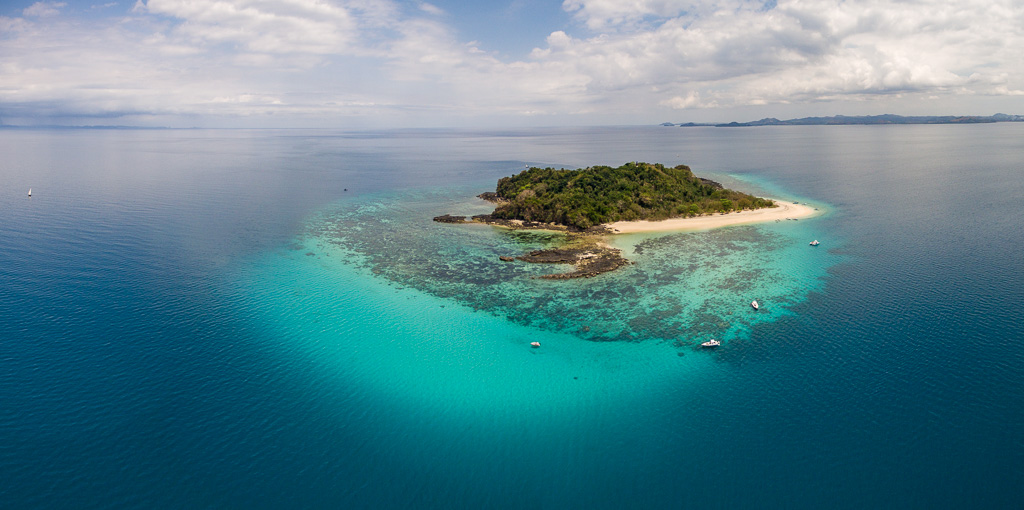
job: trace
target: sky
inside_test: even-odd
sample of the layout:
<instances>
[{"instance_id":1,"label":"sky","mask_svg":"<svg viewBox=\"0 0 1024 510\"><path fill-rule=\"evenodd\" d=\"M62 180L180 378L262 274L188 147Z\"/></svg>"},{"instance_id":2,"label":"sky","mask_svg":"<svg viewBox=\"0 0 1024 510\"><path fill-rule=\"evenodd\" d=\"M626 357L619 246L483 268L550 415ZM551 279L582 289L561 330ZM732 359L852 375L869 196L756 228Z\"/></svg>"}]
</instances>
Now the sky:
<instances>
[{"instance_id":1,"label":"sky","mask_svg":"<svg viewBox=\"0 0 1024 510\"><path fill-rule=\"evenodd\" d=\"M322 127L361 128L610 125L739 121L833 115L959 115L1024 114L1024 0L478 0L91 0L35 1L0 0L0 125L102 125L184 127Z\"/></svg>"}]
</instances>

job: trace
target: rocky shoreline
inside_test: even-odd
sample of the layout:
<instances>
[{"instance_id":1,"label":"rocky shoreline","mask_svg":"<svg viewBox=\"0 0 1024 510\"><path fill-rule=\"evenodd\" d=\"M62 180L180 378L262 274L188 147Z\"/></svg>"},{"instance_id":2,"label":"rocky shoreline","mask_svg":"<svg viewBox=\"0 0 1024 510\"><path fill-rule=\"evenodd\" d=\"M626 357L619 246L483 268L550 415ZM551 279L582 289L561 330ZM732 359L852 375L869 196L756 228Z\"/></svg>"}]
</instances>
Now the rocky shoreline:
<instances>
[{"instance_id":1,"label":"rocky shoreline","mask_svg":"<svg viewBox=\"0 0 1024 510\"><path fill-rule=\"evenodd\" d=\"M600 225L583 230L560 224L529 221L514 219L497 218L490 214L482 214L469 217L447 214L433 217L434 222L454 224L478 223L507 228L515 230L545 230L587 235L603 235L614 233L604 226Z\"/></svg>"},{"instance_id":2,"label":"rocky shoreline","mask_svg":"<svg viewBox=\"0 0 1024 510\"><path fill-rule=\"evenodd\" d=\"M572 264L576 267L574 271L541 276L542 279L562 279L589 278L604 273L609 272L631 263L621 255L621 251L595 242L586 242L581 245L533 251L513 258L517 260L532 263L556 263ZM502 257L504 261L509 257Z\"/></svg>"},{"instance_id":3,"label":"rocky shoreline","mask_svg":"<svg viewBox=\"0 0 1024 510\"><path fill-rule=\"evenodd\" d=\"M564 279L587 278L615 270L631 263L621 255L621 251L600 242L600 236L612 233L602 225L583 230L575 229L564 225L497 218L489 214L478 215L470 217L446 214L432 218L434 222L450 224L462 224L477 223L517 230L544 230L564 232L571 237L566 246L534 251L518 256L499 256L500 261L510 262L519 261L530 263L571 264L576 268L570 272L539 276L543 279ZM501 200L491 196L493 191L479 195L482 199L497 203Z\"/></svg>"},{"instance_id":4,"label":"rocky shoreline","mask_svg":"<svg viewBox=\"0 0 1024 510\"><path fill-rule=\"evenodd\" d=\"M501 197L495 192L485 192L476 196L488 202L496 204L501 204L508 203L508 200Z\"/></svg>"}]
</instances>

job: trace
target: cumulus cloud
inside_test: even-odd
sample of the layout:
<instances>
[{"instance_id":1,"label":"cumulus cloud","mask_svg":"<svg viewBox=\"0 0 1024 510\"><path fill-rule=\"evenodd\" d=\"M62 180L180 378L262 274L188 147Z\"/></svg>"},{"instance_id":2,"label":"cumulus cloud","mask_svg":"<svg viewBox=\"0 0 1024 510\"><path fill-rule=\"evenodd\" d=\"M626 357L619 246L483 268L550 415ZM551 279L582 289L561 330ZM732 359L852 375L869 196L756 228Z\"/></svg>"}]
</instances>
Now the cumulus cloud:
<instances>
[{"instance_id":1,"label":"cumulus cloud","mask_svg":"<svg viewBox=\"0 0 1024 510\"><path fill-rule=\"evenodd\" d=\"M1013 74L1009 80L1021 88L1022 72L1011 55L1024 45L1021 30L1024 6L1013 1L877 2L866 3L825 0L782 1L777 4L739 1L699 1L639 0L627 3L610 0L565 0L564 7L598 35L569 40L562 32L552 34L547 48L534 51L535 58L562 62L568 68L593 78L592 86L612 91L631 89L638 91L651 85L668 97L659 103L676 109L701 104L740 105L823 100L828 98L950 91L972 84L978 94L1001 94L999 87L985 87L970 75Z\"/></svg>"},{"instance_id":2,"label":"cumulus cloud","mask_svg":"<svg viewBox=\"0 0 1024 510\"><path fill-rule=\"evenodd\" d=\"M632 0L628 1L614 0L564 0L563 7L567 12L573 13L576 18L586 24L589 28L597 30L635 25L646 18L654 17L663 19L675 17L685 14L692 16L698 15L702 6L700 1L676 0Z\"/></svg>"},{"instance_id":3,"label":"cumulus cloud","mask_svg":"<svg viewBox=\"0 0 1024 510\"><path fill-rule=\"evenodd\" d=\"M389 50L403 24L417 22L415 17L406 20L396 5L382 0L219 0L208 2L173 0L138 0L128 16L84 21L76 19L25 17L0 19L0 54L6 55L0 65L0 118L9 119L96 118L179 117L191 122L206 117L251 119L259 116L292 117L292 126L334 117L365 116L396 108L394 98L403 94L390 84L382 70ZM437 97L421 97L425 101L437 101Z\"/></svg>"},{"instance_id":4,"label":"cumulus cloud","mask_svg":"<svg viewBox=\"0 0 1024 510\"><path fill-rule=\"evenodd\" d=\"M440 118L451 115L620 115L643 123L673 111L910 97L947 99L977 96L1020 98L1024 93L1024 67L1018 54L1024 43L1024 5L1015 0L875 0L867 3L836 0L565 0L563 6L574 22L551 33L521 59L501 58L485 44L460 40L448 22L456 15L425 2L397 3L384 0L139 0L128 16L86 22L57 15L64 3L39 2L24 10L21 17L0 18L0 55L0 114L9 119L13 112L70 112L76 115L204 115L332 117L420 112Z\"/></svg>"},{"instance_id":5,"label":"cumulus cloud","mask_svg":"<svg viewBox=\"0 0 1024 510\"><path fill-rule=\"evenodd\" d=\"M324 2L296 0L270 2L259 0L214 0L207 2L196 2L188 0L150 0L141 6L146 12L185 20L173 30L175 36L197 44L233 44L250 51L262 53L292 53L325 54L343 52L355 33L355 22L348 8Z\"/></svg>"}]
</instances>

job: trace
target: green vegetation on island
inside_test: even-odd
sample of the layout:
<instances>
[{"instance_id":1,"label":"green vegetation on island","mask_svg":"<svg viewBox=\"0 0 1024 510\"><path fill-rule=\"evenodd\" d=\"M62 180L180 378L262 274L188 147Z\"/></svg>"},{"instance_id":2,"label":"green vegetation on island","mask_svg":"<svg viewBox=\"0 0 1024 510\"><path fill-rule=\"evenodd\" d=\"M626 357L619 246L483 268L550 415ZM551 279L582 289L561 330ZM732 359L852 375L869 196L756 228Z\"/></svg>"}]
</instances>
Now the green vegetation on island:
<instances>
[{"instance_id":1,"label":"green vegetation on island","mask_svg":"<svg viewBox=\"0 0 1024 510\"><path fill-rule=\"evenodd\" d=\"M599 224L620 221L655 220L770 207L776 206L773 201L724 188L720 184L694 176L690 168L684 165L668 168L660 164L631 162L617 168L598 166L574 170L532 167L514 176L499 179L495 195L488 197L499 203L491 216L495 218L559 224L583 230Z\"/></svg>"}]
</instances>

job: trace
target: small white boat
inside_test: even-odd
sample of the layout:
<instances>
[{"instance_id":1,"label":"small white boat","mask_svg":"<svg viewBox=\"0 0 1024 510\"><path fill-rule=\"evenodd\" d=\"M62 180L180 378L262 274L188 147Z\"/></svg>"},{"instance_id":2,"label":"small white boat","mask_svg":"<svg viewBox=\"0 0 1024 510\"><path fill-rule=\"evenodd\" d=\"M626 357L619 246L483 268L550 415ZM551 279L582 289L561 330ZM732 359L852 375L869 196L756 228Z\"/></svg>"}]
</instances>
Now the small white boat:
<instances>
[{"instance_id":1,"label":"small white boat","mask_svg":"<svg viewBox=\"0 0 1024 510\"><path fill-rule=\"evenodd\" d=\"M28 191L28 196L31 197L32 195L32 191L30 187Z\"/></svg>"},{"instance_id":2,"label":"small white boat","mask_svg":"<svg viewBox=\"0 0 1024 510\"><path fill-rule=\"evenodd\" d=\"M531 347L535 348L539 348L540 347L540 343L536 341L530 343Z\"/></svg>"},{"instance_id":3,"label":"small white boat","mask_svg":"<svg viewBox=\"0 0 1024 510\"><path fill-rule=\"evenodd\" d=\"M709 341L701 343L701 347L708 348L713 348L721 345L720 341L713 339L709 340Z\"/></svg>"},{"instance_id":4,"label":"small white boat","mask_svg":"<svg viewBox=\"0 0 1024 510\"><path fill-rule=\"evenodd\" d=\"M809 243L811 247L812 246L818 246L820 244L817 240L813 240L813 241Z\"/></svg>"},{"instance_id":5,"label":"small white boat","mask_svg":"<svg viewBox=\"0 0 1024 510\"><path fill-rule=\"evenodd\" d=\"M755 311L759 309L759 305L757 301L755 299L754 301L752 301L751 305Z\"/></svg>"}]
</instances>

